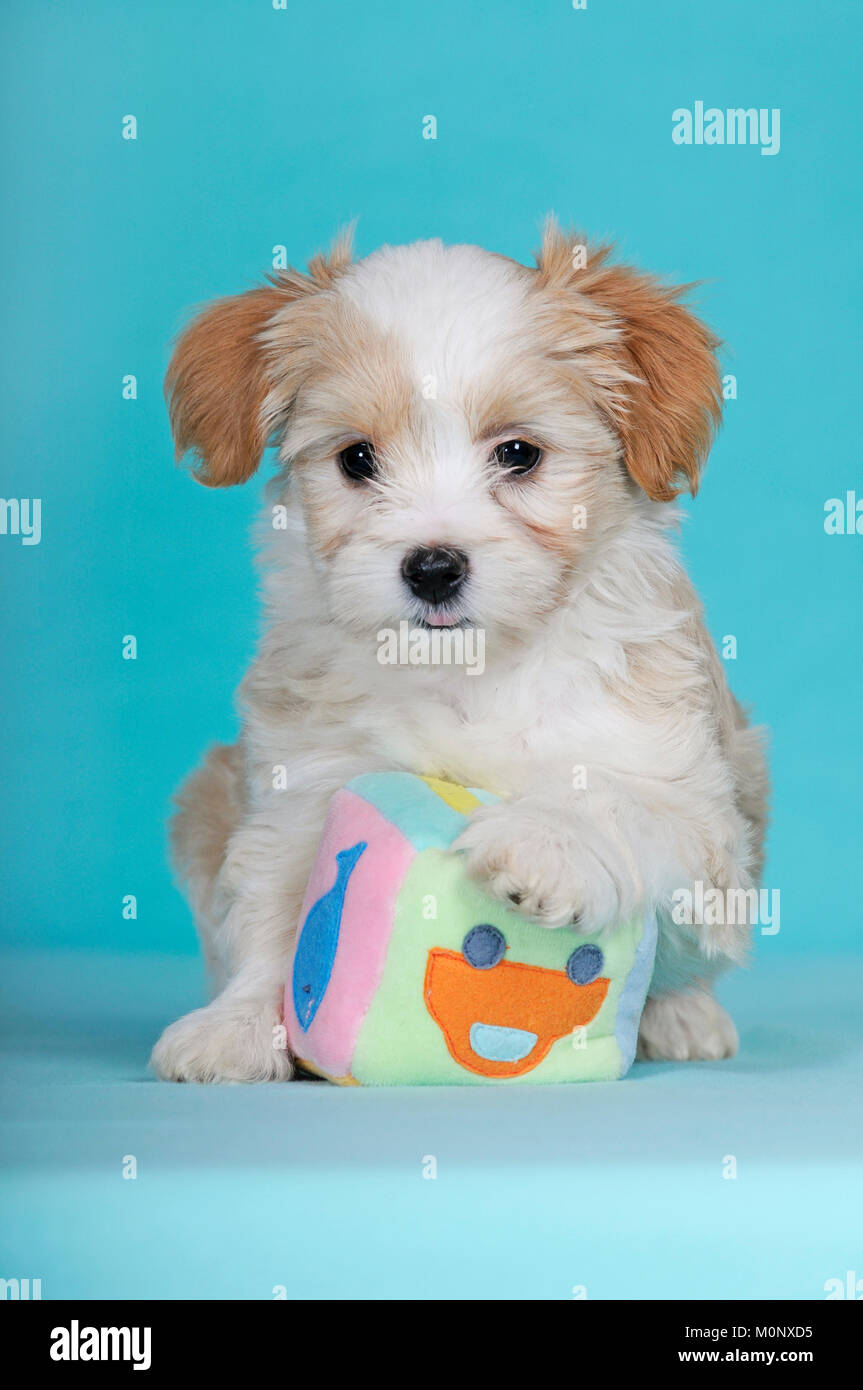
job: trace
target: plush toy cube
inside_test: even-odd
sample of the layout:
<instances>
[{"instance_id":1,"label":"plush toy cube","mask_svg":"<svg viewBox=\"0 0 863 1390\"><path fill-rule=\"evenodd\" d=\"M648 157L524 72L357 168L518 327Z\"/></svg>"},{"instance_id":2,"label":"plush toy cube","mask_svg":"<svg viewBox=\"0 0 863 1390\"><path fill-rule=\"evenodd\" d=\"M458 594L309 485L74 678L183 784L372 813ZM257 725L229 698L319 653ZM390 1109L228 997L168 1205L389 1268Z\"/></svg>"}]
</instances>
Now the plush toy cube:
<instances>
[{"instance_id":1,"label":"plush toy cube","mask_svg":"<svg viewBox=\"0 0 863 1390\"><path fill-rule=\"evenodd\" d=\"M305 1069L344 1085L605 1081L623 1076L633 1060L639 1021L652 969L657 933L653 918L622 923L610 933L588 937L568 928L553 930L533 924L489 897L466 875L462 856L448 850L477 806L496 800L488 793L402 772L359 776L333 797L306 895L285 1000L284 1015L289 1047Z\"/></svg>"}]
</instances>

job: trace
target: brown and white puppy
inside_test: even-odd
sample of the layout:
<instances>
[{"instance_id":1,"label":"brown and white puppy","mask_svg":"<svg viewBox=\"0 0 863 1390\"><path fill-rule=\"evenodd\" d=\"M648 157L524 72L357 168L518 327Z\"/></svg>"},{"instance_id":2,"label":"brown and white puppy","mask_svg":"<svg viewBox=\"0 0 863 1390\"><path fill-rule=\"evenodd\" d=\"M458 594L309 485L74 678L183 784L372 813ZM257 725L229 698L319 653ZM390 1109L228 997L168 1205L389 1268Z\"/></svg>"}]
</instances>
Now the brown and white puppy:
<instances>
[{"instance_id":1,"label":"brown and white puppy","mask_svg":"<svg viewBox=\"0 0 863 1390\"><path fill-rule=\"evenodd\" d=\"M660 914L660 945L639 1044L642 1057L719 1058L735 1052L736 1031L708 988L720 968L745 956L748 927L675 924L672 895L697 883L729 892L750 890L761 871L767 777L761 743L732 696L672 541L675 494L696 485L720 409L714 338L669 289L582 246L550 224L535 269L474 247L427 242L381 250L356 263L344 241L309 267L206 309L181 336L166 379L178 456L193 450L201 482L226 487L251 477L269 440L278 440L281 465L265 511L267 629L241 690L245 729L235 747L215 747L181 790L173 844L219 990L212 1003L169 1026L152 1054L160 1077L193 1081L282 1079L291 1076L291 1058L274 1045L290 947L328 799L352 775L378 769L403 769L491 789L505 800L476 812L457 848L488 891L551 928L572 922L590 933L645 907ZM485 637L485 672L448 665L382 665L377 635L404 622L427 629L481 629Z\"/></svg>"}]
</instances>

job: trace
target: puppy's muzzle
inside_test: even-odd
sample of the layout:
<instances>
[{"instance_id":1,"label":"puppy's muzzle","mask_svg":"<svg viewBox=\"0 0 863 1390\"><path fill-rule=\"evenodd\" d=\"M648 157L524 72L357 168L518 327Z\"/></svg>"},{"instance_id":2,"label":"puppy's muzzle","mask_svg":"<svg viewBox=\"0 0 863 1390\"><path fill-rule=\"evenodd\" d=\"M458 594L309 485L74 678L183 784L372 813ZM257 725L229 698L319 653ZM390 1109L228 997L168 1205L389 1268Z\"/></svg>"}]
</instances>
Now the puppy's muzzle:
<instances>
[{"instance_id":1,"label":"puppy's muzzle","mask_svg":"<svg viewBox=\"0 0 863 1390\"><path fill-rule=\"evenodd\" d=\"M406 554L401 567L402 576L412 593L421 600L431 605L440 605L452 602L457 596L463 585L468 573L468 557L460 550L449 547L420 547Z\"/></svg>"}]
</instances>

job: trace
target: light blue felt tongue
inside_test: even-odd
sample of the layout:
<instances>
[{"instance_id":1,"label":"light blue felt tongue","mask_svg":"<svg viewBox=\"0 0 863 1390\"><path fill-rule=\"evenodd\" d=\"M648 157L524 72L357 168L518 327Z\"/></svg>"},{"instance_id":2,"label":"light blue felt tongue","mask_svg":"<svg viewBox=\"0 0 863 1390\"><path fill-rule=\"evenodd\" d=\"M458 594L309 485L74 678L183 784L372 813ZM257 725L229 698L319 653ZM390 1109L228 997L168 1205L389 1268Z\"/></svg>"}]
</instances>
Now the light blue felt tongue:
<instances>
[{"instance_id":1,"label":"light blue felt tongue","mask_svg":"<svg viewBox=\"0 0 863 1390\"><path fill-rule=\"evenodd\" d=\"M478 1023L474 1023L470 1030L470 1045L474 1052L484 1060L504 1062L518 1062L529 1054L538 1041L537 1034L523 1029Z\"/></svg>"}]
</instances>

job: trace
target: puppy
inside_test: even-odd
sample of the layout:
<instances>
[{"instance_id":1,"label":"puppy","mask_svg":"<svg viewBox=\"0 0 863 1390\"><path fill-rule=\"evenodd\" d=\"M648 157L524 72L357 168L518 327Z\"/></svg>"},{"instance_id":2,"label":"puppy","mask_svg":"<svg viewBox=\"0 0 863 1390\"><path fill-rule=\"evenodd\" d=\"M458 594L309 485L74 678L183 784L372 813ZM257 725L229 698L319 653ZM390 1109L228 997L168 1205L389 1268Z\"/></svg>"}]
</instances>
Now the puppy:
<instances>
[{"instance_id":1,"label":"puppy","mask_svg":"<svg viewBox=\"0 0 863 1390\"><path fill-rule=\"evenodd\" d=\"M718 971L746 955L749 925L679 924L674 894L696 884L741 896L759 881L768 788L761 740L732 695L673 544L674 496L695 488L721 408L714 337L680 302L680 294L561 233L551 221L534 269L474 247L427 242L384 248L356 263L345 238L308 267L207 308L178 339L166 382L177 455L195 454L197 479L216 488L242 483L254 473L269 442L278 442L280 466L263 514L266 630L242 689L243 733L236 746L214 748L180 791L172 843L218 992L212 1002L168 1027L152 1054L159 1077L198 1082L289 1079L293 1062L278 1045L281 997L305 886L330 796L356 773L397 768L487 788L505 799L478 810L455 848L488 892L549 928L608 929L631 913L655 909L661 926L656 968L641 1026L639 1054L647 1058L722 1058L737 1050L735 1028L710 991ZM382 665L379 636L406 621L415 629L482 630L485 671L450 665Z\"/></svg>"}]
</instances>

